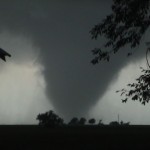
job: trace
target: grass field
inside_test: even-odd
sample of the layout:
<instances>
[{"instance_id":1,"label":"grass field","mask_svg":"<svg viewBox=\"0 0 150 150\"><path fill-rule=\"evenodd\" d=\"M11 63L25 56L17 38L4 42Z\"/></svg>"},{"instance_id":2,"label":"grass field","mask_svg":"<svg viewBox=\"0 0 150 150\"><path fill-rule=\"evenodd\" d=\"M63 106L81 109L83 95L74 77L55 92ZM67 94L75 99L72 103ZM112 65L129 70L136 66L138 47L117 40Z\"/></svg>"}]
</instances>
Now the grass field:
<instances>
[{"instance_id":1,"label":"grass field","mask_svg":"<svg viewBox=\"0 0 150 150\"><path fill-rule=\"evenodd\" d=\"M10 125L6 126L0 126L0 148L2 147L5 149L9 149L14 150L12 149L26 150L41 149L45 150L50 149L48 150L59 149L80 150L80 149L84 150L107 149L129 149L133 147L135 149L143 149L146 145L150 145L150 126L95 126L73 127L66 127L52 128L48 128L40 126L32 125Z\"/></svg>"}]
</instances>

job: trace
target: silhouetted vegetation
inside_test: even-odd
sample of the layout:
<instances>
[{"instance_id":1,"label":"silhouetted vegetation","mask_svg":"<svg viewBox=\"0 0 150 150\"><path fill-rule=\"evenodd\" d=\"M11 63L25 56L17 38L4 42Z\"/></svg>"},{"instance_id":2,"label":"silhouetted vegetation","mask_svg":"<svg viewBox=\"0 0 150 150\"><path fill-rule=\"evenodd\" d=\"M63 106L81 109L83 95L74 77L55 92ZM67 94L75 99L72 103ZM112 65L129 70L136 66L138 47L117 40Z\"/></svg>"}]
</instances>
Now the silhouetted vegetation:
<instances>
[{"instance_id":1,"label":"silhouetted vegetation","mask_svg":"<svg viewBox=\"0 0 150 150\"><path fill-rule=\"evenodd\" d=\"M112 11L112 13L105 18L102 22L94 26L90 32L91 36L92 34L92 39L97 39L99 35L100 36L104 36L107 40L105 44L103 45L105 50L102 50L102 48L96 48L92 50L92 52L95 57L91 62L95 64L99 63L99 61L104 60L109 61L110 59L110 54L114 53L114 54L118 52L123 47L129 45L132 49L137 47L139 45L144 34L147 30L150 25L150 12L149 14L150 6L150 1L148 0L113 0ZM145 105L145 104L149 102L150 98L150 67L147 56L149 51L150 51L150 47L146 50L146 59L148 67L146 70L142 68L142 73L143 73L140 77L136 79L137 82L127 85L132 89L128 90L123 88L123 89L116 92L121 92L121 95L125 95L125 98L121 100L123 101L121 102L127 102L128 98L130 98L135 101L137 100L143 104ZM128 56L132 55L133 52L131 50L127 53L127 57ZM146 42L147 46L149 46L150 42Z\"/></svg>"},{"instance_id":2,"label":"silhouetted vegetation","mask_svg":"<svg viewBox=\"0 0 150 150\"><path fill-rule=\"evenodd\" d=\"M94 125L96 121L94 118L90 118L92 119L89 119L88 123L89 121L89 124Z\"/></svg>"},{"instance_id":3,"label":"silhouetted vegetation","mask_svg":"<svg viewBox=\"0 0 150 150\"><path fill-rule=\"evenodd\" d=\"M126 98L122 99L122 102L125 103L127 102L128 98L130 98L134 101L138 101L137 100L144 105L149 102L150 98L150 70L146 70L142 68L141 69L143 74L138 78L135 80L138 82L128 84L127 86L130 87L130 90L128 90L124 88L120 90L119 90L115 92L120 92L122 97L123 94L125 97Z\"/></svg>"},{"instance_id":4,"label":"silhouetted vegetation","mask_svg":"<svg viewBox=\"0 0 150 150\"><path fill-rule=\"evenodd\" d=\"M108 124L111 126L121 126L119 125L124 126L130 125L130 122L124 123L123 121L119 122L117 121L113 121Z\"/></svg>"},{"instance_id":5,"label":"silhouetted vegetation","mask_svg":"<svg viewBox=\"0 0 150 150\"><path fill-rule=\"evenodd\" d=\"M120 125L118 121L113 121L109 123L109 125L116 126Z\"/></svg>"},{"instance_id":6,"label":"silhouetted vegetation","mask_svg":"<svg viewBox=\"0 0 150 150\"><path fill-rule=\"evenodd\" d=\"M80 125L85 125L86 121L86 119L82 117L81 119L80 117L79 124Z\"/></svg>"},{"instance_id":7,"label":"silhouetted vegetation","mask_svg":"<svg viewBox=\"0 0 150 150\"><path fill-rule=\"evenodd\" d=\"M130 122L123 123L125 122L121 121L120 124L121 125L130 125Z\"/></svg>"},{"instance_id":8,"label":"silhouetted vegetation","mask_svg":"<svg viewBox=\"0 0 150 150\"><path fill-rule=\"evenodd\" d=\"M74 126L72 127L77 126L100 126L107 125L102 122L102 120L99 120L98 124L96 124L96 120L93 118L89 119L87 123L86 125L86 123L87 119L83 117L82 116L79 120L77 117L73 117L67 124L63 122L65 121L51 110L47 112L42 114L39 114L36 119L39 120L39 125L45 126L48 127L53 127L68 126ZM109 125L114 125L112 126L121 125L129 125L130 123L131 122L124 123L122 120L121 122L117 121L113 121L108 124Z\"/></svg>"},{"instance_id":9,"label":"silhouetted vegetation","mask_svg":"<svg viewBox=\"0 0 150 150\"><path fill-rule=\"evenodd\" d=\"M61 118L57 115L51 110L45 113L41 114L40 113L37 117L37 120L39 120L39 125L50 126L48 127L62 126L64 121L63 120L62 118Z\"/></svg>"},{"instance_id":10,"label":"silhouetted vegetation","mask_svg":"<svg viewBox=\"0 0 150 150\"><path fill-rule=\"evenodd\" d=\"M92 61L93 65L97 63L101 60L105 60L109 61L111 53L115 53L119 51L123 47L127 45L128 45L132 48L134 48L139 45L142 37L150 25L150 18L149 20L150 14L147 12L149 12L150 2L149 0L127 0L129 1L121 0L113 0L112 11L112 13L105 18L102 22L94 26L90 32L91 36L92 34L92 39L97 39L99 35L100 36L103 36L107 38L107 40L105 44L104 43L104 48L110 48L110 50L106 51L107 50L102 51L101 48L97 48L93 50L92 51L95 56L96 56ZM127 55L129 56L133 52L129 52Z\"/></svg>"},{"instance_id":11,"label":"silhouetted vegetation","mask_svg":"<svg viewBox=\"0 0 150 150\"><path fill-rule=\"evenodd\" d=\"M78 125L79 123L79 119L77 117L73 117L75 118L72 118L68 124L69 125Z\"/></svg>"},{"instance_id":12,"label":"silhouetted vegetation","mask_svg":"<svg viewBox=\"0 0 150 150\"><path fill-rule=\"evenodd\" d=\"M86 121L87 120L83 117L82 116L79 120L77 117L73 117L68 124L69 125L73 125L74 126L79 125L80 126L85 125Z\"/></svg>"}]
</instances>

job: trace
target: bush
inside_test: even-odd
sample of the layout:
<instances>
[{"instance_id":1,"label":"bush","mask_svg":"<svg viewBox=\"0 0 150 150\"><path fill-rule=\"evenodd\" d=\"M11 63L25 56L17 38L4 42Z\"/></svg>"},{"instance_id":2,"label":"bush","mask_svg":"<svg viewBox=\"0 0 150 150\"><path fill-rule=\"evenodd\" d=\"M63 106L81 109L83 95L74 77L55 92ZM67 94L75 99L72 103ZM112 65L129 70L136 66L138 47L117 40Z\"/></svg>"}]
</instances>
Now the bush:
<instances>
[{"instance_id":1,"label":"bush","mask_svg":"<svg viewBox=\"0 0 150 150\"><path fill-rule=\"evenodd\" d=\"M39 114L36 119L39 120L39 125L50 126L50 127L61 126L65 123L62 122L64 122L62 118L61 118L57 115L51 110L47 112L42 114Z\"/></svg>"}]
</instances>

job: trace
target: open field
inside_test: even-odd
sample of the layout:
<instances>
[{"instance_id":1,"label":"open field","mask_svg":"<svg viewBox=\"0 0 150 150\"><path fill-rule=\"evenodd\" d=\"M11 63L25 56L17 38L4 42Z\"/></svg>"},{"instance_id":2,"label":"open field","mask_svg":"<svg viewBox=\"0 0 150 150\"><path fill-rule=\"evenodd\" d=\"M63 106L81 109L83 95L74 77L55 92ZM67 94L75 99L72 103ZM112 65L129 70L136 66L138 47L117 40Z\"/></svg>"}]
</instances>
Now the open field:
<instances>
[{"instance_id":1,"label":"open field","mask_svg":"<svg viewBox=\"0 0 150 150\"><path fill-rule=\"evenodd\" d=\"M16 125L10 126L0 126L0 147L13 150L13 149L26 150L41 149L45 150L50 149L50 150L57 149L64 149L75 150L84 149L88 150L103 149L101 150L108 149L127 149L131 148L138 149L143 149L143 145L145 147L150 145L150 126L96 126L74 127L67 127L51 128L47 128L39 126Z\"/></svg>"}]
</instances>

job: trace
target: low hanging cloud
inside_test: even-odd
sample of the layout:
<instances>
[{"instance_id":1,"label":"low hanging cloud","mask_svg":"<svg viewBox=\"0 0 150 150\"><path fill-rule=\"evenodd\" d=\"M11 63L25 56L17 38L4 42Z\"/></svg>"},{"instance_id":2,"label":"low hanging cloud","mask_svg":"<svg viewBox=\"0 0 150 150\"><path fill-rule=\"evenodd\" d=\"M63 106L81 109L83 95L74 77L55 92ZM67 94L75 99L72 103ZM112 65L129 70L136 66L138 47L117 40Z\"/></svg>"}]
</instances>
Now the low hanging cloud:
<instances>
[{"instance_id":1,"label":"low hanging cloud","mask_svg":"<svg viewBox=\"0 0 150 150\"><path fill-rule=\"evenodd\" d=\"M45 92L49 102L53 105L55 110L66 118L83 115L86 116L91 108L96 104L106 91L112 81L118 77L119 70L128 63L125 56L126 50L113 57L110 63L103 62L96 66L90 65L90 61L93 57L90 50L101 45L102 40L94 41L91 40L89 33L92 27L108 14L110 13L111 0L109 1L102 1L100 2L96 0L92 1L64 1L63 4L60 0L54 1L47 1L49 0L41 1L26 0L24 1L16 0L14 1L6 0L0 2L0 15L1 21L0 30L2 35L4 31L11 35L19 37L21 41L28 38L31 43L32 41L33 49L28 48L28 43L19 46L19 53L12 49L16 46L11 43L3 44L8 40L6 39L1 43L9 52L9 47L15 62L16 61L25 64L34 58L44 69L42 72L42 76L45 81ZM38 57L32 57L36 55Z\"/></svg>"},{"instance_id":2,"label":"low hanging cloud","mask_svg":"<svg viewBox=\"0 0 150 150\"><path fill-rule=\"evenodd\" d=\"M37 123L36 117L39 112L44 112L48 110L53 108L52 106L45 95L45 89L46 87L45 80L42 73L44 67L41 65L36 61L38 56L33 53L35 48L29 40L23 37L19 36L12 35L7 32L3 31L4 32L0 34L0 45L6 48L13 56L5 61L1 60L0 61L0 116L0 124L33 124ZM25 52L21 51L20 50L20 49L28 51L27 55ZM26 55L21 55L24 54Z\"/></svg>"},{"instance_id":3,"label":"low hanging cloud","mask_svg":"<svg viewBox=\"0 0 150 150\"><path fill-rule=\"evenodd\" d=\"M97 102L97 105L90 110L89 115L90 117L94 117L93 116L98 120L102 119L101 120L106 124L108 124L112 121L117 121L118 119L118 114L119 116L119 121L128 122L129 122L133 125L134 124L141 124L145 125L146 124L150 124L149 114L150 112L150 108L149 110L150 105L149 103L146 105L140 105L142 104L138 102L140 101L133 101L130 99L129 98L127 103L122 103L123 96L120 96L120 93L116 93L115 91L124 88L128 88L127 84L130 83L136 82L136 80L135 79L139 77L141 75L141 71L140 67L142 67L146 68L146 62L145 58L138 61L131 63L124 67L120 70L119 77L113 82L112 83L99 102Z\"/></svg>"}]
</instances>

